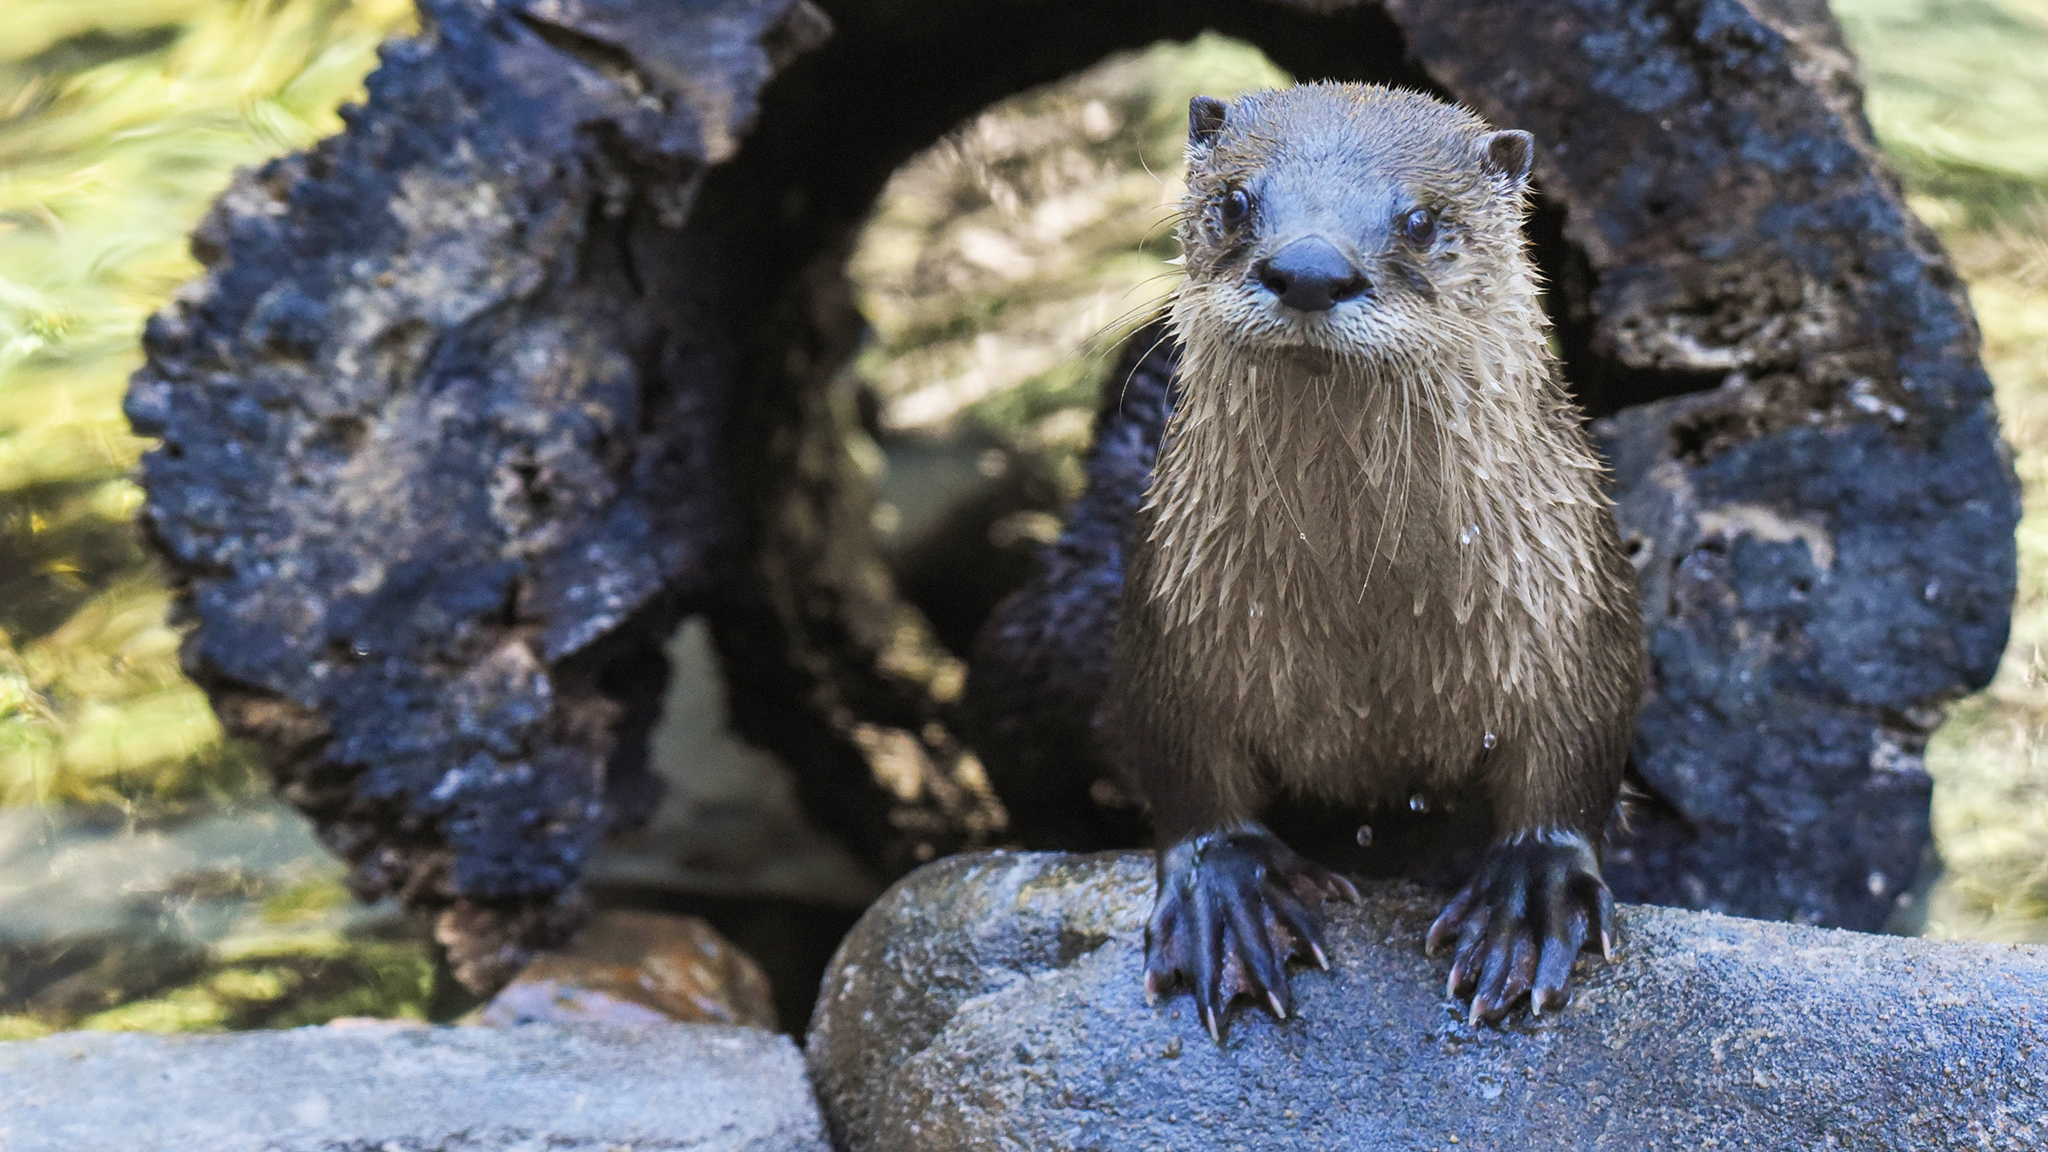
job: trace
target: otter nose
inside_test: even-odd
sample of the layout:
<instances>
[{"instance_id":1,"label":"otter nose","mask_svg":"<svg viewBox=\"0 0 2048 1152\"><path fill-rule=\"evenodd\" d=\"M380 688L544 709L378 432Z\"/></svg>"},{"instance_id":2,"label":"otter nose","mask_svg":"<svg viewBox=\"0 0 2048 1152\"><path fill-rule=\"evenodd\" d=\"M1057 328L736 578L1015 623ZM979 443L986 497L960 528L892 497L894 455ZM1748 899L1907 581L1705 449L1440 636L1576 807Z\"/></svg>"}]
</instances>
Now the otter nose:
<instances>
[{"instance_id":1,"label":"otter nose","mask_svg":"<svg viewBox=\"0 0 2048 1152\"><path fill-rule=\"evenodd\" d=\"M1289 307L1304 312L1324 311L1363 292L1369 285L1357 268L1331 244L1317 237L1306 237L1292 242L1273 255L1256 263L1252 271L1261 284Z\"/></svg>"}]
</instances>

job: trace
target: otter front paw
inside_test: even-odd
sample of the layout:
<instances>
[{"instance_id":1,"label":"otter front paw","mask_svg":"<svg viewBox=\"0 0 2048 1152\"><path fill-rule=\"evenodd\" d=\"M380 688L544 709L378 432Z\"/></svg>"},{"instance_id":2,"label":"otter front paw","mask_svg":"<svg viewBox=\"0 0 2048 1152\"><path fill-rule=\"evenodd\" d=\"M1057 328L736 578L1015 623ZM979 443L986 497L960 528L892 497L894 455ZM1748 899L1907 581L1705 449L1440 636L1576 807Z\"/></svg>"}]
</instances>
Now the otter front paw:
<instances>
[{"instance_id":1,"label":"otter front paw","mask_svg":"<svg viewBox=\"0 0 2048 1152\"><path fill-rule=\"evenodd\" d=\"M1232 1002L1241 995L1262 999L1276 1016L1284 1019L1293 1008L1284 966L1289 958L1300 955L1328 969L1318 905L1326 898L1357 899L1357 890L1343 877L1302 858L1263 827L1243 825L1196 835L1165 850L1160 858L1158 894L1147 934L1146 995L1151 1002L1183 979L1190 985L1200 1017L1214 1040L1221 1043Z\"/></svg>"},{"instance_id":2,"label":"otter front paw","mask_svg":"<svg viewBox=\"0 0 2048 1152\"><path fill-rule=\"evenodd\" d=\"M1615 953L1613 899L1601 876L1597 859L1585 838L1573 832L1518 832L1491 845L1473 878L1435 920L1427 937L1427 950L1432 955L1455 937L1456 948L1447 984L1450 995L1471 997L1470 1022L1499 1020L1525 992L1535 1015L1562 1007L1569 1000L1568 983L1573 961L1596 925L1602 954L1610 961Z\"/></svg>"}]
</instances>

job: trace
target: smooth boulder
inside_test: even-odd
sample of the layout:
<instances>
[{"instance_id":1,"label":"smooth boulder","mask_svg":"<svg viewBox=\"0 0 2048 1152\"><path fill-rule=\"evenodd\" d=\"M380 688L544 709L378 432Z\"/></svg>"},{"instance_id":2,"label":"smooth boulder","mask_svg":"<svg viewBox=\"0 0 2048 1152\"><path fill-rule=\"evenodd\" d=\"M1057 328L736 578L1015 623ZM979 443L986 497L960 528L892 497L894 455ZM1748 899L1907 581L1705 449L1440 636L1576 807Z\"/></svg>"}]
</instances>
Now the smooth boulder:
<instances>
[{"instance_id":1,"label":"smooth boulder","mask_svg":"<svg viewBox=\"0 0 2048 1152\"><path fill-rule=\"evenodd\" d=\"M1570 1008L1536 1021L1519 1011L1502 1027L1469 1026L1443 987L1448 961L1424 956L1421 940L1443 897L1405 884L1371 885L1360 905L1329 907L1333 971L1295 973L1296 1017L1284 1022L1242 1005L1222 1047L1209 1040L1184 993L1149 1007L1140 988L1144 920L1153 894L1149 855L994 854L946 859L909 876L869 911L843 945L823 989L805 1053L837 1145L847 1152L972 1148L1093 1149L1269 1148L1370 1149L2026 1148L2048 1144L2048 949L1879 936L1643 906L1624 906L1619 960L1582 959Z\"/></svg>"}]
</instances>

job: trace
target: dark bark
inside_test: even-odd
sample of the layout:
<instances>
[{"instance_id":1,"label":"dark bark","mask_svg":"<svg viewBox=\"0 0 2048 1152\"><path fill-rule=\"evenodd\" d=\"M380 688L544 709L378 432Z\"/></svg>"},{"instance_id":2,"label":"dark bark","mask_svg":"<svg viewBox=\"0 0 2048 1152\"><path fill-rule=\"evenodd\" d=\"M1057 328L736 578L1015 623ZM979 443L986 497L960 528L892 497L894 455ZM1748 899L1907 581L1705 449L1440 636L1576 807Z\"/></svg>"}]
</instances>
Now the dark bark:
<instances>
[{"instance_id":1,"label":"dark bark","mask_svg":"<svg viewBox=\"0 0 2048 1152\"><path fill-rule=\"evenodd\" d=\"M685 607L734 583L745 526L744 496L732 481L733 348L707 335L735 323L728 300L705 273L716 249L681 227L708 166L731 156L772 67L824 35L824 18L798 0L694 6L549 3L498 6L441 0L424 5L425 33L390 47L346 133L241 177L194 238L209 273L152 322L127 408L137 429L164 439L144 464L148 527L183 584L193 631L186 661L232 728L269 746L282 790L351 864L354 890L446 910L437 928L465 982L482 987L508 976L526 946L560 934L574 913L568 897L615 800L648 802L642 731L660 686L658 645Z\"/></svg>"},{"instance_id":2,"label":"dark bark","mask_svg":"<svg viewBox=\"0 0 2048 1152\"><path fill-rule=\"evenodd\" d=\"M1641 0L1599 17L1540 4L989 1L774 0L423 0L423 34L392 47L342 136L238 178L194 240L208 273L151 323L128 409L137 429L164 442L145 462L146 520L195 624L186 661L232 728L269 748L281 787L351 864L356 891L432 907L465 981L484 987L571 919L580 868L606 826L645 815L644 733L665 672L657 646L685 613L710 614L731 682L736 725L796 768L809 810L881 871L995 839L1118 838L1134 825L1127 808L1098 813L1084 707L1098 657L1051 656L1020 673L1061 679L1063 746L1034 747L1028 727L980 748L999 776L1034 756L1010 831L959 733L961 668L893 587L868 526L866 485L846 450L855 407L843 366L860 330L842 271L850 241L889 171L984 104L1128 48L1213 27L1254 41L1294 73L1428 86L1539 136L1545 204L1537 230L1573 380L1604 426L1644 578L1657 680L1638 754L1652 804L1610 871L1623 894L1870 927L1925 845L1927 780L1917 758L1942 700L1988 677L2004 637L2017 507L1960 285L1877 161L1838 39L1819 8ZM1141 472L1124 463L1099 506L1125 501ZM1084 512L1074 531L1100 556L1111 542Z\"/></svg>"}]
</instances>

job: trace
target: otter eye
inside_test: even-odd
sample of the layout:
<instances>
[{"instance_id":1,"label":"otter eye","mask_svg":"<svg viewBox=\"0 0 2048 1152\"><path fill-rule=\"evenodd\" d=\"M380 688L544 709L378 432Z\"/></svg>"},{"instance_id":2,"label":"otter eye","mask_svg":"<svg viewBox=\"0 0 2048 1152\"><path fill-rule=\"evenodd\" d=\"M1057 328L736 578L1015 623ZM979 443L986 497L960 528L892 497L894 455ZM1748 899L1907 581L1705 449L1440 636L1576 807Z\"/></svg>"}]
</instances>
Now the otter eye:
<instances>
[{"instance_id":1,"label":"otter eye","mask_svg":"<svg viewBox=\"0 0 2048 1152\"><path fill-rule=\"evenodd\" d=\"M1437 217L1435 212L1426 208L1417 208L1407 214L1403 222L1403 231L1410 242L1418 246L1425 246L1432 241L1436 233Z\"/></svg>"},{"instance_id":2,"label":"otter eye","mask_svg":"<svg viewBox=\"0 0 2048 1152\"><path fill-rule=\"evenodd\" d=\"M1248 193L1241 189L1232 189L1222 200L1220 208L1221 219L1227 224L1234 226L1242 223L1249 215L1251 208L1251 199Z\"/></svg>"}]
</instances>

